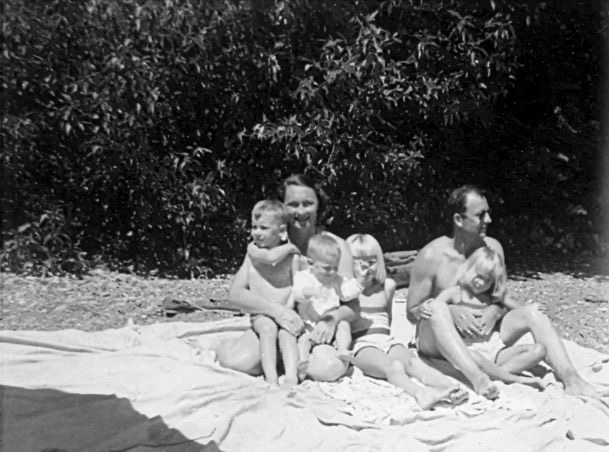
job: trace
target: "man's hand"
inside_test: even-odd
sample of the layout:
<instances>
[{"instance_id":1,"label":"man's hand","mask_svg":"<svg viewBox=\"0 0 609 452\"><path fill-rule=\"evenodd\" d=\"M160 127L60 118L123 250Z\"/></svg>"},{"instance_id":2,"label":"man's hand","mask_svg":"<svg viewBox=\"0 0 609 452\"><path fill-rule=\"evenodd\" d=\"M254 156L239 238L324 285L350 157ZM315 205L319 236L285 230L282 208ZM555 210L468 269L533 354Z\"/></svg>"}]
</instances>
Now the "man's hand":
<instances>
[{"instance_id":1,"label":"man's hand","mask_svg":"<svg viewBox=\"0 0 609 452\"><path fill-rule=\"evenodd\" d=\"M491 305L477 312L478 321L477 321L480 327L480 336L487 336L493 330L495 326L497 321L501 318L503 313L503 309L498 305Z\"/></svg>"},{"instance_id":2,"label":"man's hand","mask_svg":"<svg viewBox=\"0 0 609 452\"><path fill-rule=\"evenodd\" d=\"M283 306L279 306L280 309L277 312L273 317L279 326L287 331L291 334L297 336L301 334L304 328L304 323L301 317L293 310Z\"/></svg>"},{"instance_id":3,"label":"man's hand","mask_svg":"<svg viewBox=\"0 0 609 452\"><path fill-rule=\"evenodd\" d=\"M430 320L433 314L433 310L430 305L430 303L434 300L431 298L424 301L424 302L419 305L419 316L421 320Z\"/></svg>"},{"instance_id":4,"label":"man's hand","mask_svg":"<svg viewBox=\"0 0 609 452\"><path fill-rule=\"evenodd\" d=\"M473 309L468 307L457 304L458 305L450 305L449 308L451 312L455 326L459 333L464 337L476 337L481 336L483 331L481 319L482 315L482 311Z\"/></svg>"},{"instance_id":5,"label":"man's hand","mask_svg":"<svg viewBox=\"0 0 609 452\"><path fill-rule=\"evenodd\" d=\"M327 317L319 321L318 321L311 333L311 341L315 344L326 344L330 343L335 334L336 329L337 325L337 321L332 317Z\"/></svg>"}]
</instances>

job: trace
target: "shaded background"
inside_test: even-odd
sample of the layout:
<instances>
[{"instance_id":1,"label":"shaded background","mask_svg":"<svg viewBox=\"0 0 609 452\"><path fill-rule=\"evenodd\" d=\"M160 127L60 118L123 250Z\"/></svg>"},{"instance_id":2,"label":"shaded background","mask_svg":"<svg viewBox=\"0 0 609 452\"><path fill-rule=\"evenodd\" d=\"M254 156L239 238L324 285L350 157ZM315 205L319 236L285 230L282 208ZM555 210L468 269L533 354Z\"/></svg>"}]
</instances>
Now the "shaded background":
<instances>
[{"instance_id":1,"label":"shaded background","mask_svg":"<svg viewBox=\"0 0 609 452\"><path fill-rule=\"evenodd\" d=\"M9 0L3 4L2 79L2 155L3 269L38 274L86 271L91 265L192 277L231 270L244 253L251 206L261 198L274 195L276 183L293 172L306 172L322 181L332 200L325 219L330 229L342 236L361 230L376 235L386 251L417 248L449 228L442 211L449 190L466 182L488 188L494 222L491 232L504 244L508 258L530 253L545 259L606 253L609 203L606 114L609 13L602 1L367 1L119 1L114 0L34 2Z\"/></svg>"}]
</instances>

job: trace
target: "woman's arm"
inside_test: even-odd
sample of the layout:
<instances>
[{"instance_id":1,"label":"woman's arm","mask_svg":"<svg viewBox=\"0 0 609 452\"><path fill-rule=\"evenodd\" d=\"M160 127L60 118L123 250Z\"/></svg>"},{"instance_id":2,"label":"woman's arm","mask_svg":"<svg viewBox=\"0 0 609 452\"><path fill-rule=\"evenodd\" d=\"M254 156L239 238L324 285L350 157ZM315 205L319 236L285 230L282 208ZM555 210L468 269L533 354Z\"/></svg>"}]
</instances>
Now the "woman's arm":
<instances>
[{"instance_id":1,"label":"woman's arm","mask_svg":"<svg viewBox=\"0 0 609 452\"><path fill-rule=\"evenodd\" d=\"M233 305L246 312L250 313L267 315L272 318L282 327L291 333L296 335L301 331L304 326L302 320L295 311L279 304L268 301L268 299L262 295L251 291L248 282L248 269L251 264L249 257L246 256L242 265L235 275L229 293L229 302Z\"/></svg>"}]
</instances>

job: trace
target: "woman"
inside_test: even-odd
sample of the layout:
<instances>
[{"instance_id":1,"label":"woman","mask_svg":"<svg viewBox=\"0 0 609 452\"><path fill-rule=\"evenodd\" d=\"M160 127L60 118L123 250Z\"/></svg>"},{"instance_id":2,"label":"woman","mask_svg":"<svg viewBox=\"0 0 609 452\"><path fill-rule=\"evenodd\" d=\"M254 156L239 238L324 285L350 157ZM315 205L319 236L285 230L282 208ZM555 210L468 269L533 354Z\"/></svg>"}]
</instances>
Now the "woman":
<instances>
[{"instance_id":1,"label":"woman","mask_svg":"<svg viewBox=\"0 0 609 452\"><path fill-rule=\"evenodd\" d=\"M316 182L304 175L298 174L285 179L279 190L280 198L286 206L289 215L288 234L290 241L297 246L302 255L306 255L308 244L311 237L322 230L317 222L322 218L326 195ZM334 381L344 373L345 363L338 357L334 348L328 345L334 335L337 325L341 320L350 321L356 317L352 303L342 304L329 320L319 322L311 334L311 339L317 346L313 348L307 371L309 377L321 381ZM229 294L230 303L248 313L263 314L272 318L283 328L296 334L302 329L303 321L294 310L268 301L250 291L245 278L238 272L235 276ZM222 366L254 375L260 375L262 371L260 364L260 350L258 337L252 331L248 331L236 340L223 342L217 349L218 359ZM341 259L339 264L338 273L347 278L353 278L353 265L350 252L344 240L328 232L322 232L337 240L341 249Z\"/></svg>"}]
</instances>

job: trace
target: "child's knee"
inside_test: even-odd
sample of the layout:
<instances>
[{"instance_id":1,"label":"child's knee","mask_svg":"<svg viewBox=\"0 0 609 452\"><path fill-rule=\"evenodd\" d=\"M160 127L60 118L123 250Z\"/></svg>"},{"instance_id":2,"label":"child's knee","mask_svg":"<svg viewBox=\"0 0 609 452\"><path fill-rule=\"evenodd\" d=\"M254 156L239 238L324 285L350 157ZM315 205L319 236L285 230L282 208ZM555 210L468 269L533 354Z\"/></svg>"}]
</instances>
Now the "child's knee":
<instances>
[{"instance_id":1,"label":"child's knee","mask_svg":"<svg viewBox=\"0 0 609 452\"><path fill-rule=\"evenodd\" d=\"M531 321L535 322L539 322L548 321L549 319L546 315L541 308L539 303L531 303L524 306L523 308L525 311L526 317Z\"/></svg>"},{"instance_id":2,"label":"child's knee","mask_svg":"<svg viewBox=\"0 0 609 452\"><path fill-rule=\"evenodd\" d=\"M403 363L397 360L390 360L388 369L390 373L396 374L397 373L404 373L405 371Z\"/></svg>"},{"instance_id":3,"label":"child's knee","mask_svg":"<svg viewBox=\"0 0 609 452\"><path fill-rule=\"evenodd\" d=\"M259 336L272 337L276 337L278 333L278 328L276 323L271 319L267 317L261 316L255 319L254 326L255 330Z\"/></svg>"},{"instance_id":4,"label":"child's knee","mask_svg":"<svg viewBox=\"0 0 609 452\"><path fill-rule=\"evenodd\" d=\"M296 337L287 331L283 329L279 329L277 335L280 342L285 343L296 343L297 340Z\"/></svg>"}]
</instances>

